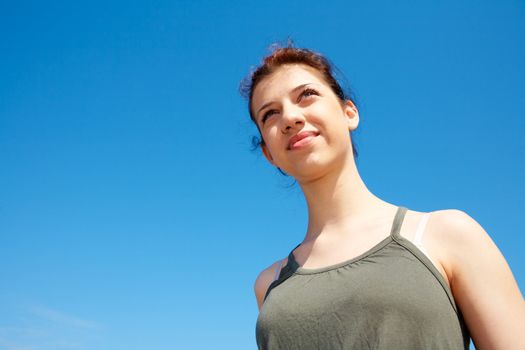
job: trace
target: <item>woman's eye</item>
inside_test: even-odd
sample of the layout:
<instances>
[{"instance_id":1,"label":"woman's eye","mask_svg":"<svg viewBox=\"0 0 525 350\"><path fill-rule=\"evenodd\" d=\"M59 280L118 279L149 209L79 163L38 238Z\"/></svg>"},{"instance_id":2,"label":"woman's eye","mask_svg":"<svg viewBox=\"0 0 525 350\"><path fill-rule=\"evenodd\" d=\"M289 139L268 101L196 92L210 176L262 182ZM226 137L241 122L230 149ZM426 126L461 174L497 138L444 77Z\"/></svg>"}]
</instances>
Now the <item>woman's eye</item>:
<instances>
[{"instance_id":1,"label":"woman's eye","mask_svg":"<svg viewBox=\"0 0 525 350\"><path fill-rule=\"evenodd\" d=\"M303 91L300 96L299 100L301 100L303 98L307 98L313 95L318 96L319 94L316 90L309 88L304 90Z\"/></svg>"},{"instance_id":2,"label":"woman's eye","mask_svg":"<svg viewBox=\"0 0 525 350\"><path fill-rule=\"evenodd\" d=\"M262 123L263 123L271 116L276 113L278 112L275 110L268 110L268 111L264 113L261 119Z\"/></svg>"}]
</instances>

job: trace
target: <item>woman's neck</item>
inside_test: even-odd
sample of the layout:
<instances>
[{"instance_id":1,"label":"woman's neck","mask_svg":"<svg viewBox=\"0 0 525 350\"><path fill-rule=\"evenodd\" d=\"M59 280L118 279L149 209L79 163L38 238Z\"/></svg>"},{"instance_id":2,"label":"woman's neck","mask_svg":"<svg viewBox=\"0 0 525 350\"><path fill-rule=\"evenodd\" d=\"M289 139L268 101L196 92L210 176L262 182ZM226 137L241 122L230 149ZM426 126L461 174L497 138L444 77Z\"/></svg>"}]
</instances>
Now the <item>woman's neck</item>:
<instances>
[{"instance_id":1,"label":"woman's neck","mask_svg":"<svg viewBox=\"0 0 525 350\"><path fill-rule=\"evenodd\" d=\"M342 168L328 173L314 181L300 184L306 199L308 208L308 227L305 241L315 240L321 233L331 235L346 231L345 227L358 226L366 221L386 215L393 210L395 206L382 200L369 191L359 174L353 158L345 162Z\"/></svg>"}]
</instances>

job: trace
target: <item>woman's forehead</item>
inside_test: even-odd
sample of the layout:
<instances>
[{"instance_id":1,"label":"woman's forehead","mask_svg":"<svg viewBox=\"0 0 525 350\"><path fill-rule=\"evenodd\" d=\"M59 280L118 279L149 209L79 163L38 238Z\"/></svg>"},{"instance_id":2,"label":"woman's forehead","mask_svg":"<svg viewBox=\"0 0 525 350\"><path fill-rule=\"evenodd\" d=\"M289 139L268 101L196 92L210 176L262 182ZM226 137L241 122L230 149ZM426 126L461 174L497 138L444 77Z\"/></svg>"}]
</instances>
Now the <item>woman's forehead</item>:
<instances>
[{"instance_id":1,"label":"woman's forehead","mask_svg":"<svg viewBox=\"0 0 525 350\"><path fill-rule=\"evenodd\" d=\"M326 84L322 78L321 74L315 69L309 66L300 64L290 64L288 65L284 65L271 74L260 81L255 88L253 95L253 105L255 106L264 100L281 96L298 86L311 83L316 84Z\"/></svg>"}]
</instances>

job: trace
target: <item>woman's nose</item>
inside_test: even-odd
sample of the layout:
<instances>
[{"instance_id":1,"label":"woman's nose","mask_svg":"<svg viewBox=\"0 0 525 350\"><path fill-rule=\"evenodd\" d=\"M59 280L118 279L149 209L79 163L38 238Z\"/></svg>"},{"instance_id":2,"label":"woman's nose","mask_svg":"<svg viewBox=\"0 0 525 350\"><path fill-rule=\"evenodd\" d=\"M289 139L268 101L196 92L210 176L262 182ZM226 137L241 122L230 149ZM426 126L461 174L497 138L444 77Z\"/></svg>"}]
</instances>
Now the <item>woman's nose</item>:
<instances>
[{"instance_id":1,"label":"woman's nose","mask_svg":"<svg viewBox=\"0 0 525 350\"><path fill-rule=\"evenodd\" d=\"M304 117L300 110L296 108L288 108L284 110L283 111L282 121L283 123L281 131L284 133L288 132L289 130L303 125L305 121L304 122Z\"/></svg>"}]
</instances>

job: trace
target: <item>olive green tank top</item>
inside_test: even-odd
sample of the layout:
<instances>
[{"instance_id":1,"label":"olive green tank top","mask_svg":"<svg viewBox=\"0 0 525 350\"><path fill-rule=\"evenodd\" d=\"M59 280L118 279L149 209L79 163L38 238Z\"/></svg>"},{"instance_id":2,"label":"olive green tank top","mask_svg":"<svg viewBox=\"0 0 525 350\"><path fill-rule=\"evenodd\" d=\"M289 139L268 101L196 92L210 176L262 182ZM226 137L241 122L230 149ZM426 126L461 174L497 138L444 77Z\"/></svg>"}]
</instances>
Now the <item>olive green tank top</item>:
<instances>
[{"instance_id":1,"label":"olive green tank top","mask_svg":"<svg viewBox=\"0 0 525 350\"><path fill-rule=\"evenodd\" d=\"M451 291L443 277L426 255L415 244L398 234L407 208L399 207L395 216L390 235L361 255L345 262L323 268L307 269L300 267L294 258L292 249L288 257L288 262L281 270L278 278L270 284L256 323L256 339L259 350L277 350L380 349L396 350L449 349L469 349L470 336L460 311L456 305Z\"/></svg>"}]
</instances>

